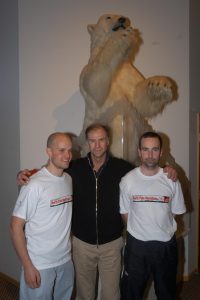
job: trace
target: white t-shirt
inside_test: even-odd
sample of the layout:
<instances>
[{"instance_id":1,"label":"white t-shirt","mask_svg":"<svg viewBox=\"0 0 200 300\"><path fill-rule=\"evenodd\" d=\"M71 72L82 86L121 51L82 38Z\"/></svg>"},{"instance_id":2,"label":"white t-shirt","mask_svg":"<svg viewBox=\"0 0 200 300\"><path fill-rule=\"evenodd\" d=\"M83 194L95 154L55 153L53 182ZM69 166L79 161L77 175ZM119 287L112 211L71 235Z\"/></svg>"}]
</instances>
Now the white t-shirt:
<instances>
[{"instance_id":1,"label":"white t-shirt","mask_svg":"<svg viewBox=\"0 0 200 300\"><path fill-rule=\"evenodd\" d=\"M61 265L71 259L71 245L70 238L72 209L72 181L70 176L65 173L60 177L54 176L44 167L30 178L28 185L22 187L13 212L13 216L21 218L25 220L25 234L27 242L27 249L32 262L37 269L45 269Z\"/></svg>"},{"instance_id":2,"label":"white t-shirt","mask_svg":"<svg viewBox=\"0 0 200 300\"><path fill-rule=\"evenodd\" d=\"M135 168L123 177L120 183L120 214L128 214L127 230L131 235L137 239L144 241L154 240L161 241L169 241L174 234L177 228L177 225L173 215L176 214L183 214L186 210L181 187L179 181L174 182L168 178L161 167L157 174L152 176L145 176L140 170L140 168Z\"/></svg>"}]
</instances>

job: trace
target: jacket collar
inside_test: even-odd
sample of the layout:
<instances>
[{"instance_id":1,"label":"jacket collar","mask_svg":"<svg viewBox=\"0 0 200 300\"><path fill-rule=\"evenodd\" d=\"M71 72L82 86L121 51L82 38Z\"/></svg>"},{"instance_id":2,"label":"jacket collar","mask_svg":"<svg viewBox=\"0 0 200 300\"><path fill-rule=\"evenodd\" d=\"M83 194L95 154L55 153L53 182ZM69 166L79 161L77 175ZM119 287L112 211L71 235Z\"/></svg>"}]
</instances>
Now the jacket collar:
<instances>
[{"instance_id":1,"label":"jacket collar","mask_svg":"<svg viewBox=\"0 0 200 300\"><path fill-rule=\"evenodd\" d=\"M106 157L105 161L98 171L99 172L94 171L92 158L91 157L91 153L90 151L87 155L88 161L90 166L95 173L97 177L99 176L101 172L107 164L108 161L110 157L111 156L109 152L106 152Z\"/></svg>"}]
</instances>

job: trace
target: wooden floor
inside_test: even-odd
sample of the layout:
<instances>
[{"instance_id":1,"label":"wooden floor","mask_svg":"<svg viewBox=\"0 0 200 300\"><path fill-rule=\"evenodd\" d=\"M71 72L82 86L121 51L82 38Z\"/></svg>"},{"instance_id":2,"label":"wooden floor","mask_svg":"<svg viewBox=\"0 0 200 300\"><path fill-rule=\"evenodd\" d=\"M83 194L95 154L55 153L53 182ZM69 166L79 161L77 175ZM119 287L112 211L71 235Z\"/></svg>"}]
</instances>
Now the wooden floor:
<instances>
[{"instance_id":1,"label":"wooden floor","mask_svg":"<svg viewBox=\"0 0 200 300\"><path fill-rule=\"evenodd\" d=\"M0 276L0 300L18 300L19 298L19 289L17 283L15 282L10 281L10 279L5 276L1 273Z\"/></svg>"},{"instance_id":2,"label":"wooden floor","mask_svg":"<svg viewBox=\"0 0 200 300\"><path fill-rule=\"evenodd\" d=\"M177 300L200 300L200 274L194 274L190 281L178 284L177 291ZM14 284L8 281L0 276L0 300L19 300L19 292L18 287Z\"/></svg>"},{"instance_id":3,"label":"wooden floor","mask_svg":"<svg viewBox=\"0 0 200 300\"><path fill-rule=\"evenodd\" d=\"M180 283L177 288L177 300L200 300L200 274L194 274L191 279L191 280L188 281L183 283Z\"/></svg>"}]
</instances>

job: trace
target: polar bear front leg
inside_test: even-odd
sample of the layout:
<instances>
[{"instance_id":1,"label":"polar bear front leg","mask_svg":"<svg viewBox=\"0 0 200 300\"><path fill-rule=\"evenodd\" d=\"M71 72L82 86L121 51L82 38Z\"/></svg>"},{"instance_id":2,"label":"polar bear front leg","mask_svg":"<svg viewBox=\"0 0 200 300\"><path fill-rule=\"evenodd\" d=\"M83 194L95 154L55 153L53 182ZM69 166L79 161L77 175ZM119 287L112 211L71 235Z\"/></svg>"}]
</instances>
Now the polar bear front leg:
<instances>
[{"instance_id":1,"label":"polar bear front leg","mask_svg":"<svg viewBox=\"0 0 200 300\"><path fill-rule=\"evenodd\" d=\"M113 72L117 71L118 67L128 60L132 54L136 43L136 32L132 27L128 27L128 28L114 32L107 41L99 55L99 63L102 64L109 65Z\"/></svg>"},{"instance_id":2,"label":"polar bear front leg","mask_svg":"<svg viewBox=\"0 0 200 300\"><path fill-rule=\"evenodd\" d=\"M113 32L112 34L107 40L104 46L97 51L97 49L93 49L98 53L94 58L90 59L88 63L83 70L80 77L80 86L82 94L88 95L95 100L98 106L102 106L105 102L109 94L112 84L113 79L116 75L120 68L132 53L133 49L134 39L134 30L130 27L126 29Z\"/></svg>"},{"instance_id":3,"label":"polar bear front leg","mask_svg":"<svg viewBox=\"0 0 200 300\"><path fill-rule=\"evenodd\" d=\"M154 76L144 80L144 81L138 84L134 98L134 102L135 106L140 113L145 117L152 117L156 115L162 111L166 104L167 104L175 99L176 90L176 86L175 82L171 79L165 76Z\"/></svg>"}]
</instances>

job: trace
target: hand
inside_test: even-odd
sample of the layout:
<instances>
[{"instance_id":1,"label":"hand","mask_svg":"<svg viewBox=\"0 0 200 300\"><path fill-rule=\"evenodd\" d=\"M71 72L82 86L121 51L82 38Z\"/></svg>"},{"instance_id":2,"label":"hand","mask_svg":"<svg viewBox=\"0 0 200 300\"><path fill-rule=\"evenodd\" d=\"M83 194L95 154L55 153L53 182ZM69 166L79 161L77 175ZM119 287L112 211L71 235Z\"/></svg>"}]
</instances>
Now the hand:
<instances>
[{"instance_id":1,"label":"hand","mask_svg":"<svg viewBox=\"0 0 200 300\"><path fill-rule=\"evenodd\" d=\"M24 268L24 273L25 281L28 286L33 289L36 288L40 287L41 283L41 277L39 272L33 265L29 265L31 266Z\"/></svg>"},{"instance_id":2,"label":"hand","mask_svg":"<svg viewBox=\"0 0 200 300\"><path fill-rule=\"evenodd\" d=\"M178 178L178 175L176 170L171 166L166 166L164 169L164 173L167 173L167 177L171 179L172 181L176 182Z\"/></svg>"},{"instance_id":3,"label":"hand","mask_svg":"<svg viewBox=\"0 0 200 300\"><path fill-rule=\"evenodd\" d=\"M20 171L19 172L17 175L16 182L17 180L17 185L19 185L19 186L27 184L29 180L29 177L38 171L37 169L27 170L29 169L25 169Z\"/></svg>"}]
</instances>

